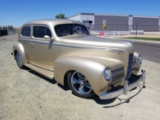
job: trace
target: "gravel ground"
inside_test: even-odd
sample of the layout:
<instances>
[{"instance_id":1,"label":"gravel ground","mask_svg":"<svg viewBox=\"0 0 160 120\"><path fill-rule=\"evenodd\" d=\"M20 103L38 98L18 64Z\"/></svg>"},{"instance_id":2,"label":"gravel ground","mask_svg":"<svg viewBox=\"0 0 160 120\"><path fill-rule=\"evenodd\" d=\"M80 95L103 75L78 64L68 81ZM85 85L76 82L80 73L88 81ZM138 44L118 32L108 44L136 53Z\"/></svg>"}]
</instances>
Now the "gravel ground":
<instances>
[{"instance_id":1,"label":"gravel ground","mask_svg":"<svg viewBox=\"0 0 160 120\"><path fill-rule=\"evenodd\" d=\"M70 90L67 90L63 87L59 85L54 81L50 81L50 80L30 70L21 70L17 67L16 63L13 58L10 54L12 50L13 41L17 40L14 35L10 36L4 40L0 37L0 120L62 120L105 120L103 119L113 120L160 120L160 113L160 78L158 74L160 70L160 64L158 64L144 60L143 63L143 67L147 72L146 84L147 88L142 90L140 94L131 99L130 103L126 103L110 108L105 108L103 107L116 104L120 101L118 99L114 101L101 101L96 97L92 99L84 99L77 97L72 94ZM137 91L135 90L130 93L132 95ZM124 96L119 97L124 99Z\"/></svg>"}]
</instances>

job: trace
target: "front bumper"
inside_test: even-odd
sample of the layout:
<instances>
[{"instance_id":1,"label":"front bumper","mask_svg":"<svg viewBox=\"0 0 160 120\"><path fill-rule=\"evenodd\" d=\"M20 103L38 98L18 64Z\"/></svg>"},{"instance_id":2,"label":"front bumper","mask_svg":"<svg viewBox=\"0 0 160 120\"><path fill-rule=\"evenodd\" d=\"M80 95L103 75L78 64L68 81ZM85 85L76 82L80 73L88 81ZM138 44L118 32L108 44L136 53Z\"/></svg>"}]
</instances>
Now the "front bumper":
<instances>
[{"instance_id":1,"label":"front bumper","mask_svg":"<svg viewBox=\"0 0 160 120\"><path fill-rule=\"evenodd\" d=\"M143 73L139 76L137 76L135 82L134 79L133 81L131 76L131 79L132 80L126 80L124 87L115 91L110 92L106 92L99 95L101 96L99 96L101 100L106 100L115 98L121 95L122 94L128 95L127 94L128 92L138 86L140 86L141 82L144 87L145 85L145 78L146 74L145 70L141 70L141 73Z\"/></svg>"}]
</instances>

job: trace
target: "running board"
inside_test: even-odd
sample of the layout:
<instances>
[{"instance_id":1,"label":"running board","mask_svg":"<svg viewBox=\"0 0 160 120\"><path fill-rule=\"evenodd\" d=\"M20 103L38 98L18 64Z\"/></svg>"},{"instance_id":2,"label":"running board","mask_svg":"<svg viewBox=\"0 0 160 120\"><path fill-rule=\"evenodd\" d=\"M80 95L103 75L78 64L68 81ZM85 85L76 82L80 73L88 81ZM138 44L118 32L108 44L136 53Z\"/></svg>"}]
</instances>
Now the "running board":
<instances>
[{"instance_id":1,"label":"running board","mask_svg":"<svg viewBox=\"0 0 160 120\"><path fill-rule=\"evenodd\" d=\"M36 66L28 63L26 64L25 65L25 66L31 69L44 76L50 79L53 79L54 77L54 72L52 71L47 70Z\"/></svg>"}]
</instances>

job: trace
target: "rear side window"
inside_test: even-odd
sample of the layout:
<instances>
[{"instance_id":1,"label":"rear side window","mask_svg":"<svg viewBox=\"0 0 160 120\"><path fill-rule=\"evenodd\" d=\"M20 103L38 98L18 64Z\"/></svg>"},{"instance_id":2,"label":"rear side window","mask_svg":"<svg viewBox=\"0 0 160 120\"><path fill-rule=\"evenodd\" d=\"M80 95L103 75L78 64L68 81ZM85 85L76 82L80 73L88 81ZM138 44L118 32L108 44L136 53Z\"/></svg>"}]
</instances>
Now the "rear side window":
<instances>
[{"instance_id":1,"label":"rear side window","mask_svg":"<svg viewBox=\"0 0 160 120\"><path fill-rule=\"evenodd\" d=\"M44 38L45 35L47 35L51 37L52 37L51 32L49 28L45 26L34 26L33 29L33 36L39 38Z\"/></svg>"},{"instance_id":2,"label":"rear side window","mask_svg":"<svg viewBox=\"0 0 160 120\"><path fill-rule=\"evenodd\" d=\"M27 26L23 28L21 32L22 37L23 36L30 37L31 29L31 27L29 26Z\"/></svg>"}]
</instances>

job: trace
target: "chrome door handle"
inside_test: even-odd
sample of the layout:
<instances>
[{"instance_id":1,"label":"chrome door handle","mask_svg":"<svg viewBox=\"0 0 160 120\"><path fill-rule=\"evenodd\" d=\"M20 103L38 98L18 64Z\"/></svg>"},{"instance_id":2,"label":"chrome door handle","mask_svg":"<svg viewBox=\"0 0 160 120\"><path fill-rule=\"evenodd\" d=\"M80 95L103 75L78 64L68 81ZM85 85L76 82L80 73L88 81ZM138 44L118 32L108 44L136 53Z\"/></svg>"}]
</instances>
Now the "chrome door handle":
<instances>
[{"instance_id":1,"label":"chrome door handle","mask_svg":"<svg viewBox=\"0 0 160 120\"><path fill-rule=\"evenodd\" d=\"M53 44L53 42L54 41L50 40L48 48L51 49Z\"/></svg>"}]
</instances>

